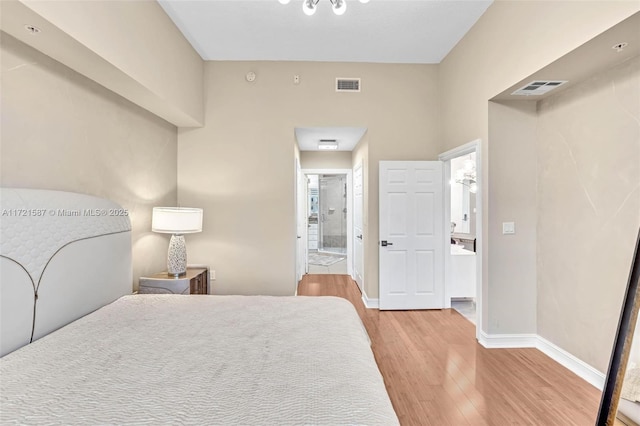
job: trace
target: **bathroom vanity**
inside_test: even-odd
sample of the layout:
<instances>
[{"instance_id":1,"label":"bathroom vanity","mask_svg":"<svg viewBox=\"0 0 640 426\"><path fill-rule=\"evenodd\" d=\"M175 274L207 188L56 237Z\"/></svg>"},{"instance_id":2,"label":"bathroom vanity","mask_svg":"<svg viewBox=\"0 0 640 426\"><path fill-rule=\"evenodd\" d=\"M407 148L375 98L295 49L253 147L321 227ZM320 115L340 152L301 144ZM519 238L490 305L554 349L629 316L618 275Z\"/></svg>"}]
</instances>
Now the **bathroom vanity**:
<instances>
[{"instance_id":1,"label":"bathroom vanity","mask_svg":"<svg viewBox=\"0 0 640 426\"><path fill-rule=\"evenodd\" d=\"M457 244L451 244L451 277L450 298L476 298L476 252L468 250L463 245Z\"/></svg>"},{"instance_id":2,"label":"bathroom vanity","mask_svg":"<svg viewBox=\"0 0 640 426\"><path fill-rule=\"evenodd\" d=\"M474 235L468 234L455 233L450 236L458 245L463 245L465 249L471 251L476 252L476 239Z\"/></svg>"}]
</instances>

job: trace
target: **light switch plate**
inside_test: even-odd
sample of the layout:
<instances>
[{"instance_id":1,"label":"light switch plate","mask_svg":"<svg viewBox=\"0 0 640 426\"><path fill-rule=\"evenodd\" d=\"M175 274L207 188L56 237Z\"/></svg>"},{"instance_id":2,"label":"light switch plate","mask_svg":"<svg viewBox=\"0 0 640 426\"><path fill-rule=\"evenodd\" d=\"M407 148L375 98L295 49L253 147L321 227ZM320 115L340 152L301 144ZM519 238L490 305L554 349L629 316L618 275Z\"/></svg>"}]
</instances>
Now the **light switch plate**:
<instances>
[{"instance_id":1,"label":"light switch plate","mask_svg":"<svg viewBox=\"0 0 640 426\"><path fill-rule=\"evenodd\" d=\"M515 223L513 222L503 222L502 226L503 230L503 234L515 234Z\"/></svg>"}]
</instances>

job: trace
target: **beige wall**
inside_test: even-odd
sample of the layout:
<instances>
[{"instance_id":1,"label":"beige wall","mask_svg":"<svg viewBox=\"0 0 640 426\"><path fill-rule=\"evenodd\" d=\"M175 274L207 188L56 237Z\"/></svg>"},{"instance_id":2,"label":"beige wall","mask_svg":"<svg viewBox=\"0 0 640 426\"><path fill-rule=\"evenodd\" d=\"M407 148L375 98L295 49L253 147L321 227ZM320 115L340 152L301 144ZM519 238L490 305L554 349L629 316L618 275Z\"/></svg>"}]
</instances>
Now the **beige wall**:
<instances>
[{"instance_id":1,"label":"beige wall","mask_svg":"<svg viewBox=\"0 0 640 426\"><path fill-rule=\"evenodd\" d=\"M487 255L492 263L488 273L490 285L488 289L489 309L484 311L488 331L503 333L536 333L536 223L537 189L536 130L537 122L536 101L519 101L489 104L489 145L488 154L491 166L489 177L489 203L488 234L491 239ZM515 221L516 234L502 235L502 223ZM494 266L493 259L501 259Z\"/></svg>"},{"instance_id":2,"label":"beige wall","mask_svg":"<svg viewBox=\"0 0 640 426\"><path fill-rule=\"evenodd\" d=\"M441 140L445 151L478 138L483 139L482 152L488 152L491 141L489 137L489 99L562 56L636 12L640 9L636 1L508 1L496 0L439 66ZM508 242L490 230L483 235L482 253L491 251L495 256L482 256L484 304L491 310L501 303L517 303L510 293L498 288L492 291L495 282L489 279L489 271L493 271L493 278L505 284L510 278L510 268L504 269L506 275L500 276L504 262L527 265L530 259L526 256L504 258L494 253L507 253ZM489 204L490 191L500 191L503 184L512 185L504 181L494 182L494 187L488 188L489 177L498 163L485 154L483 158L483 229L489 229L489 219L492 215ZM529 319L504 312L494 319L492 327L485 322L485 330L493 333L526 332L530 325ZM518 230L522 228L517 224L528 221L527 217L512 216Z\"/></svg>"},{"instance_id":3,"label":"beige wall","mask_svg":"<svg viewBox=\"0 0 640 426\"><path fill-rule=\"evenodd\" d=\"M217 278L212 288L218 293L265 294L293 294L295 287L294 157L291 145L295 143L294 127L367 127L369 198L368 245L376 247L367 260L367 294L377 298L377 165L378 160L435 159L438 152L437 129L437 67L428 65L280 62L208 62L205 68L206 103L204 128L179 130L178 175L179 199L181 204L203 207L205 211L205 232L188 237L190 259L215 267ZM362 91L358 93L335 93L335 77L362 77ZM257 79L250 84L244 77L249 70L256 73ZM301 84L293 85L294 74L300 75Z\"/></svg>"},{"instance_id":4,"label":"beige wall","mask_svg":"<svg viewBox=\"0 0 640 426\"><path fill-rule=\"evenodd\" d=\"M538 333L601 371L606 372L640 223L640 56L539 103L538 134L538 237L537 242L538 264Z\"/></svg>"},{"instance_id":5,"label":"beige wall","mask_svg":"<svg viewBox=\"0 0 640 426\"><path fill-rule=\"evenodd\" d=\"M352 169L352 151L323 152L313 151L303 151L300 153L301 167L304 169Z\"/></svg>"},{"instance_id":6,"label":"beige wall","mask_svg":"<svg viewBox=\"0 0 640 426\"><path fill-rule=\"evenodd\" d=\"M63 190L90 194L114 200L130 211L132 221L134 281L141 275L160 271L166 268L166 252L168 241L165 236L151 233L151 207L159 205L176 205L176 159L177 132L175 127L11 37L1 32L1 39L1 168L1 186Z\"/></svg>"},{"instance_id":7,"label":"beige wall","mask_svg":"<svg viewBox=\"0 0 640 426\"><path fill-rule=\"evenodd\" d=\"M0 23L3 31L8 33L144 108L179 126L198 126L202 124L203 112L203 61L156 1L114 1L106 0L84 1L66 1L17 0L0 2L2 10ZM43 32L35 36L24 30L25 23L37 26Z\"/></svg>"},{"instance_id":8,"label":"beige wall","mask_svg":"<svg viewBox=\"0 0 640 426\"><path fill-rule=\"evenodd\" d=\"M442 132L444 139L445 148L449 149L478 138L487 139L488 131L488 110L487 101L509 87L573 50L597 35L640 10L640 5L634 1L542 1L496 0L465 36L442 62L440 68Z\"/></svg>"}]
</instances>

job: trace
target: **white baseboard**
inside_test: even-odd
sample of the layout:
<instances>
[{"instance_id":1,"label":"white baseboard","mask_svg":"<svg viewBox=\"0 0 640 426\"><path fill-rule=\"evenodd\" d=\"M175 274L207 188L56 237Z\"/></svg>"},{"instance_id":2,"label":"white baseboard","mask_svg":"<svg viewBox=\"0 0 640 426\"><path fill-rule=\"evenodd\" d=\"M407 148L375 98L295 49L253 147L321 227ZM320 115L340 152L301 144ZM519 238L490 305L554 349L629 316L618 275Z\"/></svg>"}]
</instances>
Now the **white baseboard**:
<instances>
[{"instance_id":1,"label":"white baseboard","mask_svg":"<svg viewBox=\"0 0 640 426\"><path fill-rule=\"evenodd\" d=\"M542 352L592 385L600 390L603 390L606 377L605 374L596 369L578 358L552 343L540 336L537 336L538 343L537 348Z\"/></svg>"},{"instance_id":2,"label":"white baseboard","mask_svg":"<svg viewBox=\"0 0 640 426\"><path fill-rule=\"evenodd\" d=\"M366 294L363 289L362 294L362 300L366 308L373 309L378 309L379 307L379 299L368 298Z\"/></svg>"},{"instance_id":3,"label":"white baseboard","mask_svg":"<svg viewBox=\"0 0 640 426\"><path fill-rule=\"evenodd\" d=\"M478 340L479 343L486 348L536 348L549 357L600 390L604 389L605 378L605 374L540 336L535 334L488 334L481 330Z\"/></svg>"},{"instance_id":4,"label":"white baseboard","mask_svg":"<svg viewBox=\"0 0 640 426\"><path fill-rule=\"evenodd\" d=\"M479 343L486 348L535 348L536 346L537 335L533 334L488 334L483 331L480 331Z\"/></svg>"}]
</instances>

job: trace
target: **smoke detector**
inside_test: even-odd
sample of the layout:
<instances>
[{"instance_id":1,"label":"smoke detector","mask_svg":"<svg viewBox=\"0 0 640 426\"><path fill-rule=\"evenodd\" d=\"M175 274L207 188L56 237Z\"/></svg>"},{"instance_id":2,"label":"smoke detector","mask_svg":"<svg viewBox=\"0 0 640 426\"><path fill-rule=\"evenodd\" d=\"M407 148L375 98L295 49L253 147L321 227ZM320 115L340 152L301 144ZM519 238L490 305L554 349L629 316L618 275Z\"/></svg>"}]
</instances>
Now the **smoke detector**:
<instances>
[{"instance_id":1,"label":"smoke detector","mask_svg":"<svg viewBox=\"0 0 640 426\"><path fill-rule=\"evenodd\" d=\"M525 95L523 96L541 95L545 94L554 89L568 82L568 81L557 80L553 81L539 81L534 81L518 89L511 94L514 95Z\"/></svg>"},{"instance_id":2,"label":"smoke detector","mask_svg":"<svg viewBox=\"0 0 640 426\"><path fill-rule=\"evenodd\" d=\"M611 47L615 50L615 51L619 53L623 51L628 45L628 43L626 42L620 42L622 43L618 43Z\"/></svg>"},{"instance_id":3,"label":"smoke detector","mask_svg":"<svg viewBox=\"0 0 640 426\"><path fill-rule=\"evenodd\" d=\"M31 34L34 35L38 34L42 31L37 27L32 25L24 25L25 30Z\"/></svg>"}]
</instances>

